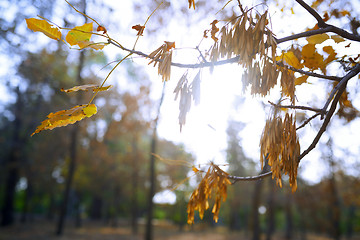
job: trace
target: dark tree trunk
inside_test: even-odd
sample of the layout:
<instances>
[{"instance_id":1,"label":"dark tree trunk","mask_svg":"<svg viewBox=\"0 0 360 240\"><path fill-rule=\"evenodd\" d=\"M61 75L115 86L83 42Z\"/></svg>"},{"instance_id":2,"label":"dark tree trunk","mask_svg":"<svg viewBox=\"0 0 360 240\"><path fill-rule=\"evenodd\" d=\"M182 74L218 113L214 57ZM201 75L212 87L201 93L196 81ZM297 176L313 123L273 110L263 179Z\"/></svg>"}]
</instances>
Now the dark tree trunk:
<instances>
[{"instance_id":1,"label":"dark tree trunk","mask_svg":"<svg viewBox=\"0 0 360 240\"><path fill-rule=\"evenodd\" d=\"M90 212L89 214L91 219L96 220L100 220L102 217L103 201L101 197L99 196L93 196L92 202L91 205Z\"/></svg>"},{"instance_id":2,"label":"dark tree trunk","mask_svg":"<svg viewBox=\"0 0 360 240\"><path fill-rule=\"evenodd\" d=\"M23 207L22 211L21 220L19 220L23 223L27 222L28 218L29 210L30 207L33 194L33 187L31 177L27 178L27 187L25 191Z\"/></svg>"},{"instance_id":3,"label":"dark tree trunk","mask_svg":"<svg viewBox=\"0 0 360 240\"><path fill-rule=\"evenodd\" d=\"M255 182L254 193L253 192L252 205L252 229L253 235L252 239L255 240L259 240L260 238L261 230L260 226L259 213L259 208L261 200L261 196L262 186L264 180L260 179ZM267 158L266 157L265 165L261 173L266 173L269 169Z\"/></svg>"},{"instance_id":4,"label":"dark tree trunk","mask_svg":"<svg viewBox=\"0 0 360 240\"><path fill-rule=\"evenodd\" d=\"M82 218L81 213L82 215L81 202L82 197L81 194L79 192L75 192L75 227L78 228L82 227Z\"/></svg>"},{"instance_id":5,"label":"dark tree trunk","mask_svg":"<svg viewBox=\"0 0 360 240\"><path fill-rule=\"evenodd\" d=\"M150 156L150 165L149 169L150 175L150 187L148 195L147 219L146 223L145 236L145 240L152 240L153 238L153 225L152 227L153 211L154 207L153 198L155 194L155 175L156 177L155 168L155 158L154 153L156 153L157 137L157 127L160 114L160 111L164 96L165 90L165 81L164 83L162 93L159 104L157 114L157 116L154 122L154 126L151 143Z\"/></svg>"},{"instance_id":6,"label":"dark tree trunk","mask_svg":"<svg viewBox=\"0 0 360 240\"><path fill-rule=\"evenodd\" d=\"M137 221L138 211L138 201L137 197L138 185L138 158L137 138L135 137L133 141L133 149L134 157L132 161L133 166L132 167L132 201L131 212L132 210L131 219L131 226L132 232L134 235L138 233L138 225Z\"/></svg>"},{"instance_id":7,"label":"dark tree trunk","mask_svg":"<svg viewBox=\"0 0 360 240\"><path fill-rule=\"evenodd\" d=\"M63 233L64 227L69 200L70 192L72 187L73 177L75 172L77 157L77 146L79 131L79 127L78 123L73 125L71 130L70 137L70 156L69 160L68 173L65 184L65 189L63 195L63 199L60 210L59 218L56 231L56 235L61 236ZM84 65L85 57L85 52L81 50L79 58L79 63L77 71L77 77L76 82L80 85L82 84L82 80L81 73ZM78 103L81 99L81 94L78 94ZM84 9L86 9L85 1L83 1Z\"/></svg>"},{"instance_id":8,"label":"dark tree trunk","mask_svg":"<svg viewBox=\"0 0 360 240\"><path fill-rule=\"evenodd\" d=\"M275 228L275 208L274 204L275 186L274 181L271 180L273 179L268 179L269 187L269 191L267 205L268 205L267 210L267 225L266 238L267 240L271 240L271 238L274 232Z\"/></svg>"},{"instance_id":9,"label":"dark tree trunk","mask_svg":"<svg viewBox=\"0 0 360 240\"><path fill-rule=\"evenodd\" d=\"M12 143L11 149L9 154L9 158L7 164L8 173L5 182L5 188L2 212L1 226L7 226L14 224L14 208L15 192L17 183L19 179L19 173L22 143L20 137L20 133L22 126L21 113L24 107L24 104L21 92L18 87L16 90L17 100L15 106L15 116L13 134L11 143Z\"/></svg>"},{"instance_id":10,"label":"dark tree trunk","mask_svg":"<svg viewBox=\"0 0 360 240\"><path fill-rule=\"evenodd\" d=\"M288 190L287 193L285 207L286 222L285 231L285 239L289 240L292 239L293 227L292 210L292 195L291 190Z\"/></svg>"},{"instance_id":11,"label":"dark tree trunk","mask_svg":"<svg viewBox=\"0 0 360 240\"><path fill-rule=\"evenodd\" d=\"M355 215L356 207L353 205L352 205L348 207L347 212L346 229L346 237L347 239L351 239L353 234L354 225Z\"/></svg>"},{"instance_id":12,"label":"dark tree trunk","mask_svg":"<svg viewBox=\"0 0 360 240\"><path fill-rule=\"evenodd\" d=\"M330 194L329 192L330 210L329 208L330 214L330 219L331 223L329 231L331 234L333 239L338 240L340 239L340 233L341 235L340 228L340 214L341 212L340 203L334 176L333 175L329 182Z\"/></svg>"}]
</instances>

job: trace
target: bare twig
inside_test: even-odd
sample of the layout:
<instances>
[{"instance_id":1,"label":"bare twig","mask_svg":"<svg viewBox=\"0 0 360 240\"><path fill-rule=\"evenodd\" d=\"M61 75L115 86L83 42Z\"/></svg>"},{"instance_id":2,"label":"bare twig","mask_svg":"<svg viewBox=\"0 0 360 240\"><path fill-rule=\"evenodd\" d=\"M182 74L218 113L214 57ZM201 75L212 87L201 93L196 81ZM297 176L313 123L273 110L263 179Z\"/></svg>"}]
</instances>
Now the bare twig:
<instances>
[{"instance_id":1,"label":"bare twig","mask_svg":"<svg viewBox=\"0 0 360 240\"><path fill-rule=\"evenodd\" d=\"M235 183L239 181L254 181L259 180L261 179L269 176L272 175L272 172L270 171L262 174L260 174L256 176L249 176L245 177L233 176L232 175L228 176L228 179L233 180L233 183Z\"/></svg>"},{"instance_id":2,"label":"bare twig","mask_svg":"<svg viewBox=\"0 0 360 240\"><path fill-rule=\"evenodd\" d=\"M296 2L297 2L311 14L317 21L318 22L318 26L321 28L326 27L327 24L325 22L319 14L312 8L302 0L296 0Z\"/></svg>"},{"instance_id":3,"label":"bare twig","mask_svg":"<svg viewBox=\"0 0 360 240\"><path fill-rule=\"evenodd\" d=\"M282 105L276 104L270 101L268 101L269 103L275 107L280 108L287 108L294 109L307 110L317 112L321 112L324 110L320 109L314 108L306 106L302 106L288 105Z\"/></svg>"},{"instance_id":4,"label":"bare twig","mask_svg":"<svg viewBox=\"0 0 360 240\"><path fill-rule=\"evenodd\" d=\"M321 127L313 141L310 145L299 157L299 161L305 156L313 149L315 148L322 135L326 130L326 128L328 125L336 109L337 105L338 102L342 94L346 88L347 83L349 79L350 79L356 75L360 72L360 64L358 64L347 74L346 74L339 84L339 88L337 92L329 110Z\"/></svg>"},{"instance_id":5,"label":"bare twig","mask_svg":"<svg viewBox=\"0 0 360 240\"><path fill-rule=\"evenodd\" d=\"M322 113L320 112L319 112L315 114L311 117L305 121L304 122L303 124L296 128L296 130L298 130L302 128L307 125L310 121L314 119Z\"/></svg>"}]
</instances>

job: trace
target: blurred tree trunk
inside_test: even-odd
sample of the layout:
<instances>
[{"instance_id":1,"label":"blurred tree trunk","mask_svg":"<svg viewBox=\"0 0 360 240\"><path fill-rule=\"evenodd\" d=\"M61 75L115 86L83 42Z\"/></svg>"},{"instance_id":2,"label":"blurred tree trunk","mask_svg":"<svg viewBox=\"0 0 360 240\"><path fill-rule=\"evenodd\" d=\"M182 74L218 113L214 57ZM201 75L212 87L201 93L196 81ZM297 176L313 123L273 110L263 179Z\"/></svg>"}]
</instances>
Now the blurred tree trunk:
<instances>
[{"instance_id":1,"label":"blurred tree trunk","mask_svg":"<svg viewBox=\"0 0 360 240\"><path fill-rule=\"evenodd\" d=\"M269 190L267 202L268 207L267 208L267 225L266 238L267 240L271 240L271 238L274 232L275 228L275 205L274 207L275 185L273 180L269 178L268 181L269 186Z\"/></svg>"},{"instance_id":2,"label":"blurred tree trunk","mask_svg":"<svg viewBox=\"0 0 360 240\"><path fill-rule=\"evenodd\" d=\"M254 194L253 192L252 203L252 232L253 234L252 239L255 240L259 240L261 231L260 225L259 214L259 208L261 200L261 193L262 189L263 179L262 179L255 181ZM261 170L261 174L266 172L269 171L269 167L267 157L265 161L265 167L264 165L262 172Z\"/></svg>"},{"instance_id":3,"label":"blurred tree trunk","mask_svg":"<svg viewBox=\"0 0 360 240\"><path fill-rule=\"evenodd\" d=\"M81 202L82 198L81 193L80 193L77 191L75 191L75 209L75 227L78 228L82 227L82 218L81 213L82 215Z\"/></svg>"},{"instance_id":4,"label":"blurred tree trunk","mask_svg":"<svg viewBox=\"0 0 360 240\"><path fill-rule=\"evenodd\" d=\"M292 194L291 189L288 189L286 195L285 212L286 218L285 216L286 221L285 230L285 239L289 240L292 239L293 227L292 208Z\"/></svg>"},{"instance_id":5,"label":"blurred tree trunk","mask_svg":"<svg viewBox=\"0 0 360 240\"><path fill-rule=\"evenodd\" d=\"M328 148L330 152L329 153L327 157L328 161L329 161L330 171L330 178L328 182L329 204L330 208L329 209L330 228L328 232L330 233L332 238L336 240L339 240L341 235L340 228L340 220L341 208L340 203L337 186L336 187L335 172L335 166L336 164L333 157L334 156L332 150L332 139L330 138L327 143Z\"/></svg>"},{"instance_id":6,"label":"blurred tree trunk","mask_svg":"<svg viewBox=\"0 0 360 240\"><path fill-rule=\"evenodd\" d=\"M138 171L138 140L137 136L134 136L133 143L133 152L134 156L132 162L133 166L132 167L132 201L131 212L132 210L131 219L131 226L132 232L134 235L138 233L138 225L137 221L138 211L138 201L137 197L138 191L138 180L139 176Z\"/></svg>"},{"instance_id":7,"label":"blurred tree trunk","mask_svg":"<svg viewBox=\"0 0 360 240\"><path fill-rule=\"evenodd\" d=\"M72 126L70 134L70 155L69 160L68 173L66 178L65 189L63 195L63 201L60 209L60 213L58 222L57 226L56 235L62 235L63 233L65 220L68 207L69 198L71 189L76 166L77 156L77 149L79 130L79 124L77 123ZM85 57L85 52L84 50L80 52L77 73L76 83L82 86L82 80L81 73L84 67ZM81 102L81 95L82 94L78 93L78 97L77 102ZM84 0L83 0L84 8L86 10L86 5Z\"/></svg>"},{"instance_id":8,"label":"blurred tree trunk","mask_svg":"<svg viewBox=\"0 0 360 240\"><path fill-rule=\"evenodd\" d=\"M346 229L346 239L351 239L353 234L354 225L355 215L356 208L355 205L351 205L347 208L347 212Z\"/></svg>"},{"instance_id":9,"label":"blurred tree trunk","mask_svg":"<svg viewBox=\"0 0 360 240\"><path fill-rule=\"evenodd\" d=\"M27 222L29 213L29 210L31 205L33 194L33 185L32 180L31 173L28 173L27 176L27 188L26 188L24 197L23 202L23 207L20 221L23 223ZM29 169L28 171L30 171Z\"/></svg>"},{"instance_id":10,"label":"blurred tree trunk","mask_svg":"<svg viewBox=\"0 0 360 240\"><path fill-rule=\"evenodd\" d=\"M6 166L8 170L7 172L7 176L5 180L5 188L3 204L2 210L2 214L1 225L4 226L12 225L14 222L14 204L16 188L17 183L19 179L19 173L21 161L21 148L22 150L21 131L23 123L21 116L24 106L24 102L18 86L15 91L17 98L15 105L15 116L11 144L11 148Z\"/></svg>"},{"instance_id":11,"label":"blurred tree trunk","mask_svg":"<svg viewBox=\"0 0 360 240\"><path fill-rule=\"evenodd\" d=\"M331 234L333 239L338 240L340 239L340 233L341 235L340 228L340 215L341 211L339 198L335 180L335 178L334 174L333 174L329 181L329 196L330 206L329 210L330 220L331 222L329 231Z\"/></svg>"},{"instance_id":12,"label":"blurred tree trunk","mask_svg":"<svg viewBox=\"0 0 360 240\"><path fill-rule=\"evenodd\" d=\"M164 83L162 93L158 107L156 119L155 118L151 143L150 156L150 165L149 169L150 175L150 187L148 195L147 219L146 223L145 236L145 240L152 240L153 238L153 225L152 227L153 211L154 207L153 198L155 194L155 175L156 177L155 168L155 158L154 153L156 153L157 141L157 129L161 106L163 101L165 90L165 81Z\"/></svg>"},{"instance_id":13,"label":"blurred tree trunk","mask_svg":"<svg viewBox=\"0 0 360 240\"><path fill-rule=\"evenodd\" d=\"M90 209L89 215L91 219L96 220L100 220L102 216L103 203L103 199L100 196L96 195L94 196L93 196Z\"/></svg>"}]
</instances>

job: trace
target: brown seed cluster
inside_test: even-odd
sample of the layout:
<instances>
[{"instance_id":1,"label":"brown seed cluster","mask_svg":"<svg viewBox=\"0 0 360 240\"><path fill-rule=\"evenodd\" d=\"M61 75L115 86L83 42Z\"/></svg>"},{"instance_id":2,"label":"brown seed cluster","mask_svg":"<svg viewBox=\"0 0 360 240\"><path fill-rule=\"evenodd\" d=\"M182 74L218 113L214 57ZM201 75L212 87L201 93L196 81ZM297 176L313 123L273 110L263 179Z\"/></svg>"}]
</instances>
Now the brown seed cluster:
<instances>
[{"instance_id":1,"label":"brown seed cluster","mask_svg":"<svg viewBox=\"0 0 360 240\"><path fill-rule=\"evenodd\" d=\"M282 188L282 183L281 178L283 173L289 175L289 182L293 192L297 190L297 170L299 162L298 159L300 155L300 147L298 137L296 133L295 117L286 113L284 120L278 117L267 120L260 142L261 154L260 158L262 167L264 164L264 157L265 155L271 168L272 174L272 178L275 178L278 185Z\"/></svg>"},{"instance_id":2,"label":"brown seed cluster","mask_svg":"<svg viewBox=\"0 0 360 240\"><path fill-rule=\"evenodd\" d=\"M205 212L209 207L208 199L211 198L212 192L216 193L215 194L215 201L214 205L212 209L213 217L214 221L217 222L220 208L221 204L221 200L225 202L227 195L227 185L230 185L231 183L228 178L229 174L222 170L215 164L211 163L210 167L205 175L202 179L198 187L192 194L190 198L189 202L187 206L188 218L187 222L190 224L194 223L194 214L195 210L199 211L199 215L202 220Z\"/></svg>"},{"instance_id":3,"label":"brown seed cluster","mask_svg":"<svg viewBox=\"0 0 360 240\"><path fill-rule=\"evenodd\" d=\"M245 90L250 84L252 94L259 94L263 96L267 95L269 90L276 85L279 70L275 65L276 41L272 33L267 27L268 21L266 11L263 15L256 14L254 19L250 11L246 11L232 24L222 27L220 31L220 42L216 41L210 55L211 61L216 61L220 58L230 58L234 56L239 56L239 63L246 69L243 76L243 85Z\"/></svg>"},{"instance_id":4,"label":"brown seed cluster","mask_svg":"<svg viewBox=\"0 0 360 240\"><path fill-rule=\"evenodd\" d=\"M152 60L148 63L150 64L154 62L155 62L154 67L155 67L157 63L159 63L158 68L158 74L162 76L162 81L168 81L170 78L171 70L172 52L172 48L175 48L175 42L166 42L165 40L165 43L157 49L147 56Z\"/></svg>"}]
</instances>

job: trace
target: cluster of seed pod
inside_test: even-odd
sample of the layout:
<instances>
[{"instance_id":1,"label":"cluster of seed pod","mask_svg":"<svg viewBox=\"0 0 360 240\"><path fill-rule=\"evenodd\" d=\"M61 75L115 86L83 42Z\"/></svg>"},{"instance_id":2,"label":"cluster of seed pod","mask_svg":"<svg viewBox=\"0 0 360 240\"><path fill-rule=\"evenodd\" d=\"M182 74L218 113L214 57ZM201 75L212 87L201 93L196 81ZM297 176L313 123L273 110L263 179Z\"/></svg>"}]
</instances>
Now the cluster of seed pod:
<instances>
[{"instance_id":1,"label":"cluster of seed pod","mask_svg":"<svg viewBox=\"0 0 360 240\"><path fill-rule=\"evenodd\" d=\"M159 63L158 68L158 74L162 76L162 81L167 81L170 79L171 71L172 52L172 48L175 48L175 42L169 42L165 41L165 43L161 46L151 53L150 53L148 57L152 60L148 63L150 64L154 62L155 62L154 67L155 67L157 63Z\"/></svg>"},{"instance_id":2,"label":"cluster of seed pod","mask_svg":"<svg viewBox=\"0 0 360 240\"><path fill-rule=\"evenodd\" d=\"M277 80L279 73L285 71L282 75L283 82L282 86L286 86L286 95L291 97L293 99L294 96L291 85L290 80L294 81L294 77L290 78L291 75L288 74L288 70L276 66L275 61L276 48L277 44L272 32L267 27L268 23L267 12L261 15L257 14L255 18L252 17L250 11L244 12L233 24L229 23L228 25L222 27L219 34L221 39L215 43L210 54L210 60L214 62L221 58L231 58L238 55L238 63L242 65L245 69L242 79L244 88L245 89L251 84L251 93L263 96L267 95L269 90L277 84Z\"/></svg>"},{"instance_id":3,"label":"cluster of seed pod","mask_svg":"<svg viewBox=\"0 0 360 240\"><path fill-rule=\"evenodd\" d=\"M221 169L215 164L211 163L210 167L205 175L202 179L198 187L192 194L189 201L187 206L188 218L187 223L191 225L194 221L194 212L197 210L201 219L203 219L204 211L209 208L209 204L208 199L211 198L213 192L215 195L215 202L212 209L213 217L214 221L217 222L220 208L221 204L221 201L225 201L227 197L227 185L232 185L228 178L229 174Z\"/></svg>"},{"instance_id":4,"label":"cluster of seed pod","mask_svg":"<svg viewBox=\"0 0 360 240\"><path fill-rule=\"evenodd\" d=\"M282 174L289 174L289 182L293 192L297 190L297 170L299 162L300 148L298 137L296 133L295 118L287 112L283 121L280 117L275 117L271 119L267 120L260 142L261 152L261 156L260 158L262 167L264 164L264 157L266 157L271 168L273 180L275 178L278 185L282 188Z\"/></svg>"}]
</instances>

